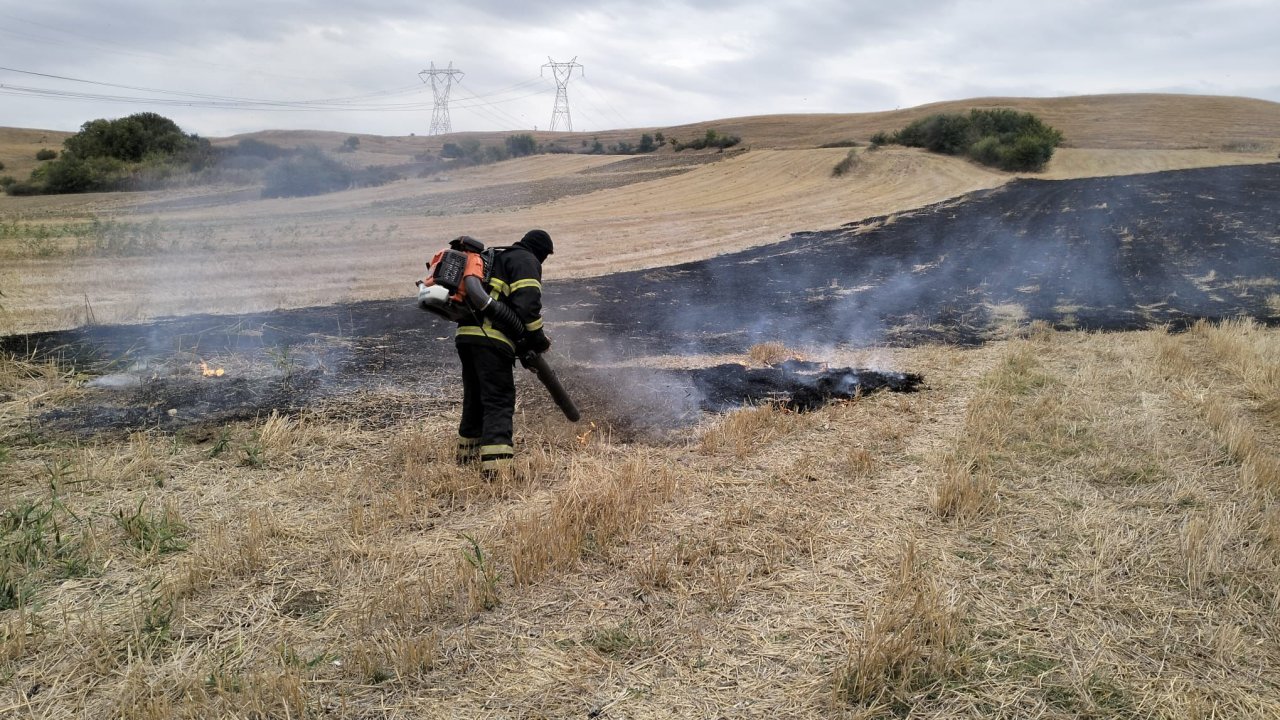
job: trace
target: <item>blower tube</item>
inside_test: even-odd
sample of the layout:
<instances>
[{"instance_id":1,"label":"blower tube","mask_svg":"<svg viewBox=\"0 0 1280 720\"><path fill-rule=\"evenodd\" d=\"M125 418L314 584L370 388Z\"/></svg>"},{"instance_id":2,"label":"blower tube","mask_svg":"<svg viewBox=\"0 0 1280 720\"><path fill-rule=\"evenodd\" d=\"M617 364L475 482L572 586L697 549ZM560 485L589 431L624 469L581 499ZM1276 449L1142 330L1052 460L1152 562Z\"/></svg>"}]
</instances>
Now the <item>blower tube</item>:
<instances>
[{"instance_id":1,"label":"blower tube","mask_svg":"<svg viewBox=\"0 0 1280 720\"><path fill-rule=\"evenodd\" d=\"M482 282L477 277L468 275L464 278L465 296L471 308L497 325L514 340L522 337L525 333L523 324L513 310L501 302L495 302L483 288ZM520 359L522 366L534 372L568 420L576 423L580 418L580 413L553 371L541 355L529 350Z\"/></svg>"}]
</instances>

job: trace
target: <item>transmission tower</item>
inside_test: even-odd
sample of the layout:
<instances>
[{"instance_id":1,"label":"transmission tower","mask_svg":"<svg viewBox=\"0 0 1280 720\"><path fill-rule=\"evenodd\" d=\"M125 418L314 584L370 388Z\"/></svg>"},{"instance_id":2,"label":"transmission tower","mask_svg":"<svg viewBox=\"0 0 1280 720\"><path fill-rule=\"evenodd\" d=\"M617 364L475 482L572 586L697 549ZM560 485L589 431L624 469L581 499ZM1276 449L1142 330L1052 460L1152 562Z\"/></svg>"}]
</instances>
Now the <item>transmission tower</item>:
<instances>
[{"instance_id":1,"label":"transmission tower","mask_svg":"<svg viewBox=\"0 0 1280 720\"><path fill-rule=\"evenodd\" d=\"M573 132L567 93L567 85L575 67L583 76L583 65L576 63L576 55L570 62L557 63L549 57L549 62L541 67L545 70L548 66L552 69L557 85L557 91L550 128L551 131L556 131L563 124L565 130Z\"/></svg>"},{"instance_id":2,"label":"transmission tower","mask_svg":"<svg viewBox=\"0 0 1280 720\"><path fill-rule=\"evenodd\" d=\"M420 72L419 76L424 83L429 82L432 88L434 96L434 105L429 135L447 134L451 132L451 125L448 106L450 91L456 75L459 83L464 74L461 70L452 68L452 62L449 63L449 67L445 69L436 69L433 61L428 69Z\"/></svg>"}]
</instances>

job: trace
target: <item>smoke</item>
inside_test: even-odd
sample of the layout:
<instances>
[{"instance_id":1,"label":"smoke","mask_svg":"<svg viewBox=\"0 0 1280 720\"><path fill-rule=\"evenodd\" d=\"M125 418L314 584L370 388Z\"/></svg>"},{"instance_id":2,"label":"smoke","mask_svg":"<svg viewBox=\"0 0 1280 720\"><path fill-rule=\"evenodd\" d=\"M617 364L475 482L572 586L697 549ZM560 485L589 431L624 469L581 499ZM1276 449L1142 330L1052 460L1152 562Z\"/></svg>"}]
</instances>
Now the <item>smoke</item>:
<instances>
[{"instance_id":1,"label":"smoke","mask_svg":"<svg viewBox=\"0 0 1280 720\"><path fill-rule=\"evenodd\" d=\"M781 243L654 271L633 272L551 286L562 304L549 310L549 328L592 361L614 364L645 355L739 355L759 342L780 342L819 358L863 348L937 342L974 345L1008 332L1011 318L1023 323L1039 319L1060 328L1119 330L1244 314L1273 322L1265 291L1250 290L1280 277L1280 248L1273 229L1280 225L1280 164L1064 181L1021 180L996 189L894 216L871 219L826 232L799 233ZM644 388L631 388L627 373L614 373L599 381L624 396L662 386L645 373ZM678 382L671 388L673 415L704 399Z\"/></svg>"},{"instance_id":2,"label":"smoke","mask_svg":"<svg viewBox=\"0 0 1280 720\"><path fill-rule=\"evenodd\" d=\"M1053 182L1026 180L894 217L876 218L826 232L800 233L781 243L669 268L572 281L546 280L544 301L548 332L555 342L552 365L585 412L639 425L679 427L698 415L707 398L689 374L654 366L654 356L699 356L713 366L763 341L810 349L812 360L877 347L936 342L975 344L997 336L1008 317L1046 321L1057 326L1114 331L1242 314L1275 323L1270 301L1280 274L1280 164ZM308 379L307 395L346 392L381 384L439 394L457 374L449 327L415 309L409 296L398 300L361 302L237 316L188 316L137 326L93 326L65 333L1 339L3 349L78 347L97 358L149 368L146 358L227 354L251 358L283 392ZM1016 306L1018 313L992 311Z\"/></svg>"},{"instance_id":3,"label":"smoke","mask_svg":"<svg viewBox=\"0 0 1280 720\"><path fill-rule=\"evenodd\" d=\"M1124 330L1186 317L1217 317L1242 312L1265 318L1268 312L1260 297L1231 291L1231 282L1277 276L1280 252L1270 238L1276 225L1276 184L1280 167L1272 165L1068 181L1018 181L1001 188L889 218L876 218L828 232L797 234L785 242L655 272L619 274L590 282L581 291L598 298L588 316L569 311L571 319L590 319L607 334L637 350L654 353L739 353L758 341L779 341L791 346L845 348L881 343L900 345L937 341L967 344L984 342L998 329L993 308L1015 305L1026 320L1044 320L1060 327ZM1213 288L1196 279L1216 273Z\"/></svg>"}]
</instances>

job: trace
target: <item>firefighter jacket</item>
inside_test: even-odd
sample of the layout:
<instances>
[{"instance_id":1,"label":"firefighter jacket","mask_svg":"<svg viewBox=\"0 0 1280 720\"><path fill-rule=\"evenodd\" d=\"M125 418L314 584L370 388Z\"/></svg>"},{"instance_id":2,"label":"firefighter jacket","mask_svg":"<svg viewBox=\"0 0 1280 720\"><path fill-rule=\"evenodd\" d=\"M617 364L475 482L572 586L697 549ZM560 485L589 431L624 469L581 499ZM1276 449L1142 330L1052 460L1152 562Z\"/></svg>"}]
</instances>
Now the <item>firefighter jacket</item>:
<instances>
[{"instance_id":1,"label":"firefighter jacket","mask_svg":"<svg viewBox=\"0 0 1280 720\"><path fill-rule=\"evenodd\" d=\"M526 333L541 338L543 323L541 315L541 263L533 253L517 244L499 251L493 261L491 279L487 287L492 298L509 306L524 325ZM477 324L478 318L474 316L459 323L455 336L456 345L475 344L499 347L515 352L517 340L495 327L488 318L484 318L482 324Z\"/></svg>"}]
</instances>

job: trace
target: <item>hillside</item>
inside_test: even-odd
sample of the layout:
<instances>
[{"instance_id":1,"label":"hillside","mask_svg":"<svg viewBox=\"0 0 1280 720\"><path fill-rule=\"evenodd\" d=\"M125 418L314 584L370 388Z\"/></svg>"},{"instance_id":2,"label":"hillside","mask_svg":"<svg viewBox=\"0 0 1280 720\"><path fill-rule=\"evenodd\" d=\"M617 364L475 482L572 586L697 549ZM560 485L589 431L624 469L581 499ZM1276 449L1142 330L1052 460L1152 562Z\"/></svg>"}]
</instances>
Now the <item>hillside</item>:
<instances>
[{"instance_id":1,"label":"hillside","mask_svg":"<svg viewBox=\"0 0 1280 720\"><path fill-rule=\"evenodd\" d=\"M1189 95L1133 94L1043 98L979 98L935 103L912 108L878 112L841 114L792 114L720 119L679 126L566 133L531 132L540 143L557 142L570 148L597 137L606 146L621 141L636 142L642 133L660 131L670 138L687 141L702 136L709 129L740 136L744 144L753 148L805 148L848 139L864 143L876 132L895 130L932 113L965 112L972 108L1011 108L1035 114L1065 133L1065 147L1117 150L1219 149L1243 143L1257 143L1273 153L1280 152L1280 103L1246 98ZM438 152L443 143L474 139L484 144L500 144L510 132L492 133L477 132L435 137L389 137L358 135L362 142L356 155L370 162L407 161L421 152ZM311 131L265 131L221 140L226 144L247 136L291 148L311 144L327 148L338 148L349 134Z\"/></svg>"},{"instance_id":2,"label":"hillside","mask_svg":"<svg viewBox=\"0 0 1280 720\"><path fill-rule=\"evenodd\" d=\"M27 178L39 164L35 156L41 149L61 150L63 140L72 133L32 129L10 128L0 127L0 160L4 165L4 169L0 171L0 176L8 175L21 180Z\"/></svg>"},{"instance_id":3,"label":"hillside","mask_svg":"<svg viewBox=\"0 0 1280 720\"><path fill-rule=\"evenodd\" d=\"M93 194L51 197L1 197L0 284L5 291L0 333L71 326L87 321L133 321L171 313L247 311L349 300L397 297L407 292L432 248L460 233L472 234L490 243L508 243L532 226L546 227L558 240L550 274L577 277L693 260L771 243L797 232L822 230L877 216L886 216L1006 183L1014 177L958 159L899 148L860 152L858 172L834 179L830 171L847 150L815 146L851 138L859 140L927 114L990 103L1036 111L1065 130L1069 142L1038 178L1067 179L1274 160L1280 144L1280 104L1236 98L1153 95L945 103L888 113L759 117L717 121L665 130L669 136L690 139L710 129L742 135L743 145L723 153L661 152L646 156L544 155L310 198L263 200L252 186L191 187L166 192ZM450 140L469 138L500 144L505 132L431 138L362 136L358 152L338 154L348 164L397 166ZM313 144L334 150L347 134L269 130L253 137L285 146ZM637 130L599 134L602 142L639 139ZM31 131L10 131L15 140L32 143ZM539 133L542 142L562 136Z\"/></svg>"}]
</instances>

